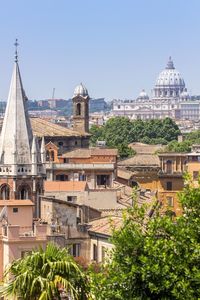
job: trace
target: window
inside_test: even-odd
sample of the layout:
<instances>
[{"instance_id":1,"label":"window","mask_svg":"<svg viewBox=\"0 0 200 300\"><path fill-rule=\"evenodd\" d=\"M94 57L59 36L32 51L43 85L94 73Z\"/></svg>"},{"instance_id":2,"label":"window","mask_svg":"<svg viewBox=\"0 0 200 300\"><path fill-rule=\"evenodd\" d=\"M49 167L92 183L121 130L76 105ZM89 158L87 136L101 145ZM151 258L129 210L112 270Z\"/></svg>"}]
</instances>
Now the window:
<instances>
[{"instance_id":1,"label":"window","mask_svg":"<svg viewBox=\"0 0 200 300\"><path fill-rule=\"evenodd\" d=\"M21 200L29 199L29 195L28 188L24 187L22 187L19 194L21 196L19 196Z\"/></svg>"},{"instance_id":2,"label":"window","mask_svg":"<svg viewBox=\"0 0 200 300\"><path fill-rule=\"evenodd\" d=\"M67 196L67 201L72 202L76 202L77 200L77 196Z\"/></svg>"},{"instance_id":3,"label":"window","mask_svg":"<svg viewBox=\"0 0 200 300\"><path fill-rule=\"evenodd\" d=\"M30 250L23 250L25 251L21 251L21 258L23 258L28 255L31 254L32 251Z\"/></svg>"},{"instance_id":4,"label":"window","mask_svg":"<svg viewBox=\"0 0 200 300\"><path fill-rule=\"evenodd\" d=\"M81 247L80 246L82 245L78 244L73 244L72 247L72 255L75 257L79 257L80 255L80 249Z\"/></svg>"},{"instance_id":5,"label":"window","mask_svg":"<svg viewBox=\"0 0 200 300\"><path fill-rule=\"evenodd\" d=\"M68 175L64 174L60 174L56 175L56 181L68 181Z\"/></svg>"},{"instance_id":6,"label":"window","mask_svg":"<svg viewBox=\"0 0 200 300\"><path fill-rule=\"evenodd\" d=\"M68 163L69 161L69 159L68 158L64 158L64 163Z\"/></svg>"},{"instance_id":7,"label":"window","mask_svg":"<svg viewBox=\"0 0 200 300\"><path fill-rule=\"evenodd\" d=\"M172 161L171 160L167 160L166 165L166 170L167 174L171 174L172 172Z\"/></svg>"},{"instance_id":8,"label":"window","mask_svg":"<svg viewBox=\"0 0 200 300\"><path fill-rule=\"evenodd\" d=\"M97 185L102 186L106 186L104 187L109 186L109 175L97 175Z\"/></svg>"},{"instance_id":9,"label":"window","mask_svg":"<svg viewBox=\"0 0 200 300\"><path fill-rule=\"evenodd\" d=\"M168 207L173 207L174 205L173 201L173 197L169 196L167 198L166 196L167 204Z\"/></svg>"},{"instance_id":10,"label":"window","mask_svg":"<svg viewBox=\"0 0 200 300\"><path fill-rule=\"evenodd\" d=\"M166 185L166 189L168 190L172 190L172 182L167 182Z\"/></svg>"},{"instance_id":11,"label":"window","mask_svg":"<svg viewBox=\"0 0 200 300\"><path fill-rule=\"evenodd\" d=\"M63 146L63 142L61 141L59 142L58 143L59 146Z\"/></svg>"},{"instance_id":12,"label":"window","mask_svg":"<svg viewBox=\"0 0 200 300\"><path fill-rule=\"evenodd\" d=\"M197 171L193 171L193 180L198 180L199 176L199 172Z\"/></svg>"},{"instance_id":13,"label":"window","mask_svg":"<svg viewBox=\"0 0 200 300\"><path fill-rule=\"evenodd\" d=\"M79 181L86 181L86 175L82 173L80 174L79 175Z\"/></svg>"},{"instance_id":14,"label":"window","mask_svg":"<svg viewBox=\"0 0 200 300\"><path fill-rule=\"evenodd\" d=\"M118 109L120 109L120 105L118 105Z\"/></svg>"},{"instance_id":15,"label":"window","mask_svg":"<svg viewBox=\"0 0 200 300\"><path fill-rule=\"evenodd\" d=\"M14 207L13 209L13 213L18 213L18 208Z\"/></svg>"},{"instance_id":16,"label":"window","mask_svg":"<svg viewBox=\"0 0 200 300\"><path fill-rule=\"evenodd\" d=\"M96 244L93 244L93 260L96 261L97 261L97 248Z\"/></svg>"},{"instance_id":17,"label":"window","mask_svg":"<svg viewBox=\"0 0 200 300\"><path fill-rule=\"evenodd\" d=\"M4 183L1 187L0 192L0 199L3 200L9 200L10 198L10 189L9 185L5 184Z\"/></svg>"},{"instance_id":18,"label":"window","mask_svg":"<svg viewBox=\"0 0 200 300\"><path fill-rule=\"evenodd\" d=\"M76 115L81 115L81 103L78 103L76 107Z\"/></svg>"}]
</instances>

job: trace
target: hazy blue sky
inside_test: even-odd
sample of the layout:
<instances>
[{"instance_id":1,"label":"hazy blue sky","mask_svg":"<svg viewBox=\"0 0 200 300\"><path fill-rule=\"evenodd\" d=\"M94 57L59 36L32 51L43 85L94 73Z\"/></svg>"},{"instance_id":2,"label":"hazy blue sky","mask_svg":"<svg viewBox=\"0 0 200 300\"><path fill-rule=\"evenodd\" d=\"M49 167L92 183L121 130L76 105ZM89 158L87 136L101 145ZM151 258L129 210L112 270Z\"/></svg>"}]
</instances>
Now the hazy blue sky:
<instances>
[{"instance_id":1,"label":"hazy blue sky","mask_svg":"<svg viewBox=\"0 0 200 300\"><path fill-rule=\"evenodd\" d=\"M1 0L0 8L0 99L7 97L13 64L14 50L13 43L17 36L20 43L19 54L21 72L25 90L30 99L38 99L51 97L53 88L56 87L55 97L67 98L72 95L74 88L79 82L83 82L88 89L91 97L105 97L109 100L115 98L135 98L143 87L149 94L158 74L165 66L170 54L177 68L183 76L189 91L194 94L200 94L200 0L194 0L187 1L179 0L53 0Z\"/></svg>"}]
</instances>

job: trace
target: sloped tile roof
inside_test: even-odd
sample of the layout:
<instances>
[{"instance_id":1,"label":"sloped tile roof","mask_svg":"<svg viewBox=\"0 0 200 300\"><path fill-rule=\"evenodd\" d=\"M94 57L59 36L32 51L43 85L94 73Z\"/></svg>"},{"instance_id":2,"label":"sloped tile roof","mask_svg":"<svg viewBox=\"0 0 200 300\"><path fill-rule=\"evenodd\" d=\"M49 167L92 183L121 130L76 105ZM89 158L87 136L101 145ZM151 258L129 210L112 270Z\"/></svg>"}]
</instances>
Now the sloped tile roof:
<instances>
[{"instance_id":1,"label":"sloped tile roof","mask_svg":"<svg viewBox=\"0 0 200 300\"><path fill-rule=\"evenodd\" d=\"M67 152L62 155L62 157L67 158L89 158L92 156L117 156L118 154L118 150L116 149L98 148L91 148L87 149L81 148L80 149L76 149L72 151Z\"/></svg>"},{"instance_id":2,"label":"sloped tile roof","mask_svg":"<svg viewBox=\"0 0 200 300\"><path fill-rule=\"evenodd\" d=\"M150 166L159 167L160 165L160 161L158 155L148 154L136 154L136 155L130 158L123 160L118 163L119 166Z\"/></svg>"},{"instance_id":3,"label":"sloped tile roof","mask_svg":"<svg viewBox=\"0 0 200 300\"><path fill-rule=\"evenodd\" d=\"M74 137L83 136L89 136L89 134L87 133L80 133L71 129L67 128L64 127L57 124L52 123L44 119L38 118L30 118L33 134L39 137L46 136L76 136Z\"/></svg>"},{"instance_id":4,"label":"sloped tile roof","mask_svg":"<svg viewBox=\"0 0 200 300\"><path fill-rule=\"evenodd\" d=\"M89 221L90 229L89 227L89 232L92 232L101 234L111 236L112 234L112 228L118 229L122 226L123 220L121 217L115 216L105 216L105 217L94 220L90 222Z\"/></svg>"}]
</instances>

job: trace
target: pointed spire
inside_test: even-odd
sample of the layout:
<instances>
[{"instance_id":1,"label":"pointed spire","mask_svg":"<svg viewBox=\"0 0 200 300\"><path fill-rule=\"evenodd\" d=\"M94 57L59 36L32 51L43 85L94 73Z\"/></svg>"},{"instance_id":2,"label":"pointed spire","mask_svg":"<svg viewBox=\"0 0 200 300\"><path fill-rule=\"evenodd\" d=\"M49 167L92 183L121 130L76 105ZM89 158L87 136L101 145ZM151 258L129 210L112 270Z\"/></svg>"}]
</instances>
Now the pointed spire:
<instances>
[{"instance_id":1,"label":"pointed spire","mask_svg":"<svg viewBox=\"0 0 200 300\"><path fill-rule=\"evenodd\" d=\"M36 176L37 174L37 153L36 136L33 136L32 146L31 150L32 158L32 175Z\"/></svg>"},{"instance_id":2,"label":"pointed spire","mask_svg":"<svg viewBox=\"0 0 200 300\"><path fill-rule=\"evenodd\" d=\"M6 110L0 139L0 158L2 163L7 164L13 164L17 163L22 164L27 164L31 163L30 147L32 140L32 130L31 128L27 110L27 103L25 99L25 95L23 87L19 68L18 63L18 54L17 49L18 43L16 40L16 45L15 62L11 81ZM12 154L16 153L16 155Z\"/></svg>"},{"instance_id":3,"label":"pointed spire","mask_svg":"<svg viewBox=\"0 0 200 300\"><path fill-rule=\"evenodd\" d=\"M43 164L46 163L46 155L45 142L44 137L43 135L42 139L40 152L41 156L41 161Z\"/></svg>"},{"instance_id":4,"label":"pointed spire","mask_svg":"<svg viewBox=\"0 0 200 300\"><path fill-rule=\"evenodd\" d=\"M33 138L31 152L33 154L37 154L36 140L36 136L34 134Z\"/></svg>"}]
</instances>

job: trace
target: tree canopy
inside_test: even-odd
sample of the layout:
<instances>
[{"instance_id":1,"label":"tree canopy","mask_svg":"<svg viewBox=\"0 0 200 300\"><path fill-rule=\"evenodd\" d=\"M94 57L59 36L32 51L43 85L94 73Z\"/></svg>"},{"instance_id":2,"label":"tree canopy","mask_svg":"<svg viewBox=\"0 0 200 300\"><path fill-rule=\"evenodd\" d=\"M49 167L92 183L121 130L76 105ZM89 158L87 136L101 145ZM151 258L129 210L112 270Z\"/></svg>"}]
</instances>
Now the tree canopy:
<instances>
[{"instance_id":1,"label":"tree canopy","mask_svg":"<svg viewBox=\"0 0 200 300\"><path fill-rule=\"evenodd\" d=\"M105 140L107 146L110 147L118 148L121 157L125 157L133 154L132 150L128 150L128 145L133 142L142 142L152 144L166 144L172 140L176 140L180 132L178 126L169 118L162 120L148 120L150 121L135 120L131 121L131 120L125 117L115 117L108 120L104 126L99 127L95 125L91 126L90 132L92 135L91 140L91 144L95 145L98 140Z\"/></svg>"},{"instance_id":2,"label":"tree canopy","mask_svg":"<svg viewBox=\"0 0 200 300\"><path fill-rule=\"evenodd\" d=\"M147 300L154 299L158 300L196 299L200 299L200 200L200 188L187 185L183 193L180 194L180 202L182 203L183 215L174 219L170 213L162 216L156 213L153 218L148 218L144 207L141 208L135 207L129 210L125 216L123 225L121 229L114 232L112 240L115 246L111 258L111 262L102 266L100 272L92 273L92 290L95 299L100 300L106 299L109 300L125 299L130 300L134 299Z\"/></svg>"},{"instance_id":3,"label":"tree canopy","mask_svg":"<svg viewBox=\"0 0 200 300\"><path fill-rule=\"evenodd\" d=\"M200 144L200 130L196 130L191 132L190 133L184 134L184 140L181 142L176 141L178 140L174 140L170 142L169 143L166 148L166 151L173 152L190 152L193 144Z\"/></svg>"},{"instance_id":4,"label":"tree canopy","mask_svg":"<svg viewBox=\"0 0 200 300\"><path fill-rule=\"evenodd\" d=\"M11 297L11 299L18 297L24 300L44 300L61 299L62 292L66 294L66 300L70 295L71 299L82 300L86 299L86 285L87 287L86 278L80 268L65 248L61 249L51 243L47 245L46 250L41 249L34 251L30 254L20 259L13 261L11 265L7 269L5 273L5 281L0 290L0 296ZM7 276L12 279L7 284Z\"/></svg>"}]
</instances>

